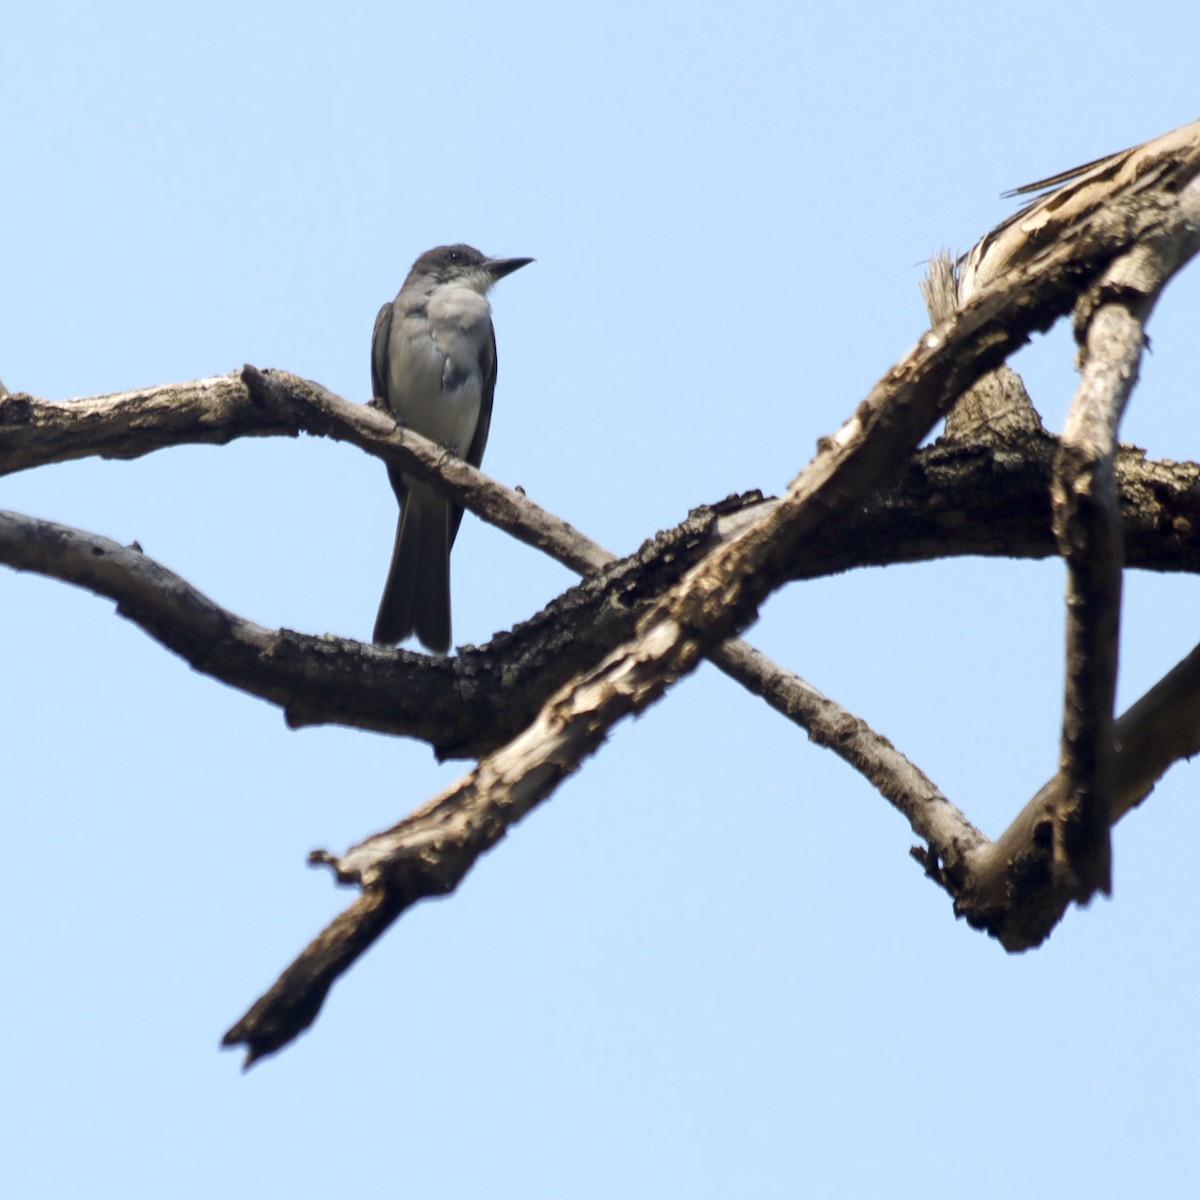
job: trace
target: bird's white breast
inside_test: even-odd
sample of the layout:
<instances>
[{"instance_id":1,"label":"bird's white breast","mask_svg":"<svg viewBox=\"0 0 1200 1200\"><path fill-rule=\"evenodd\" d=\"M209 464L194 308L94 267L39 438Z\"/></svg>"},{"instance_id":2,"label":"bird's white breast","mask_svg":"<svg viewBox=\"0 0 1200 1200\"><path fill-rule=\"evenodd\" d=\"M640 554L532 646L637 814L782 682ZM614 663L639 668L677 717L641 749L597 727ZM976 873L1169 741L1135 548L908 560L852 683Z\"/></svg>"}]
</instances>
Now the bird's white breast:
<instances>
[{"instance_id":1,"label":"bird's white breast","mask_svg":"<svg viewBox=\"0 0 1200 1200\"><path fill-rule=\"evenodd\" d=\"M469 287L451 283L438 286L428 297L424 311L405 314L393 329L390 361L391 393L396 415L410 428L464 457L474 436L482 404L484 381L481 363L484 348L490 345L490 307L485 297Z\"/></svg>"}]
</instances>

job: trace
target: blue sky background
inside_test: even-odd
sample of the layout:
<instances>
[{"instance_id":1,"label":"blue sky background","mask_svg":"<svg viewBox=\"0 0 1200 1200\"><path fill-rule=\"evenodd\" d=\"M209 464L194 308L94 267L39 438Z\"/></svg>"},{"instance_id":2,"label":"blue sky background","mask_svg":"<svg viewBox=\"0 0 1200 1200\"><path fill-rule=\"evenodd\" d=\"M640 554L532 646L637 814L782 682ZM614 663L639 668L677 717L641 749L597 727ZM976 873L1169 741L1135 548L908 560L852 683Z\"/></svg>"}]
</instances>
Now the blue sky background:
<instances>
[{"instance_id":1,"label":"blue sky background","mask_svg":"<svg viewBox=\"0 0 1200 1200\"><path fill-rule=\"evenodd\" d=\"M454 898L410 912L334 991L314 1031L245 1077L218 1037L351 895L303 865L310 848L340 849L397 819L463 772L415 743L331 728L288 733L278 711L193 673L88 593L3 571L0 694L6 864L0 898L8 974L0 1000L0 1152L14 1197L320 1197L353 1185L396 1197L495 1198L1197 1195L1196 769L1181 765L1115 834L1115 899L1070 914L1044 949L1014 959L962 925L908 857L908 828L857 776L713 670L705 667L639 721L620 727L598 757L478 866ZM0 45L0 375L11 389L60 399L225 373L246 363L287 368L365 402L372 321L420 251L447 240L539 260L495 292L501 375L486 468L620 553L701 503L750 486L777 493L926 326L916 283L932 249L963 249L1013 209L999 192L1193 120L1200 24L1185 4L924 3L895 6L464 3L453 5L39 5L9 11ZM749 638L893 738L986 831L995 835L1055 767L1062 665L1061 565L969 561L863 573L794 588L772 600ZM265 625L367 638L390 553L395 514L383 467L348 447L307 439L173 450L131 463L82 462L0 480L0 504L141 545L228 608ZM1124 435L1158 457L1200 459L1194 404L1200 276L1194 268L1166 293ZM468 517L455 550L455 637L477 643L534 611L571 582L565 570ZM1129 576L1120 691L1124 707L1195 644L1197 582ZM1059 426L1074 387L1071 343L1060 329L1017 360L1048 423Z\"/></svg>"}]
</instances>

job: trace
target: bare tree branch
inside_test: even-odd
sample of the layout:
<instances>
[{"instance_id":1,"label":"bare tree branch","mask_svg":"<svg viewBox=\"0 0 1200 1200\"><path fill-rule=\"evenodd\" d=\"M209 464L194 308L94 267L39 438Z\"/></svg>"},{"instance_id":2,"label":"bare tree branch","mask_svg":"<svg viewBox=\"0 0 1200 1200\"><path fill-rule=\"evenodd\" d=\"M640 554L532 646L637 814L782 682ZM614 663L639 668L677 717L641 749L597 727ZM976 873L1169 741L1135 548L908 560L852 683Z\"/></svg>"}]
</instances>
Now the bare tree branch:
<instances>
[{"instance_id":1,"label":"bare tree branch","mask_svg":"<svg viewBox=\"0 0 1200 1200\"><path fill-rule=\"evenodd\" d=\"M322 436L339 436L388 462L439 480L456 499L484 519L583 573L612 561L608 552L516 491L505 487L366 406L352 404L289 373L246 368L241 375L62 403L17 396L0 405L0 473L91 455L132 458L184 442L208 439L223 443L240 436L293 435L303 431ZM1048 525L1048 473L1058 442L1004 427L999 439L995 425L955 444L942 443L915 456L888 490L870 497L861 513L846 517L853 525L807 541L788 569L793 579L810 578L859 566L922 561L960 553L1039 557L1057 553ZM1194 487L1200 469L1189 463L1146 464L1137 451L1126 450L1118 463L1131 564L1161 570L1195 570L1200 563L1200 547L1173 533L1200 522ZM177 432L175 418L182 411L193 424ZM255 401L244 378L262 380ZM984 525L997 531L989 540Z\"/></svg>"},{"instance_id":2,"label":"bare tree branch","mask_svg":"<svg viewBox=\"0 0 1200 1200\"><path fill-rule=\"evenodd\" d=\"M1080 902L1097 890L1111 889L1111 851L1108 833L1115 788L1112 713L1116 685L1122 560L1122 545L1115 484L1116 430L1136 379L1144 338L1144 323L1169 279L1200 249L1200 176L1193 175L1175 196L1162 198L1182 219L1174 237L1152 237L1115 259L1099 283L1079 300L1075 331L1082 344L1083 381L1063 434L1054 492L1056 533L1069 569L1066 695L1063 722L1063 767L1066 797L1054 826L1056 868L1065 873ZM1157 172L1162 159L1132 152L1113 170L1120 172L1141 161L1140 180ZM1198 122L1190 146L1200 156L1200 126Z\"/></svg>"},{"instance_id":3,"label":"bare tree branch","mask_svg":"<svg viewBox=\"0 0 1200 1200\"><path fill-rule=\"evenodd\" d=\"M480 757L517 734L555 688L628 637L652 604L718 538L727 540L777 500L758 504L731 501L696 513L631 556L553 602L543 613L480 648L466 647L453 659L365 646L356 641L266 629L224 609L187 582L133 548L45 521L10 513L0 515L0 562L84 586L117 602L121 613L201 672L282 707L290 726L334 723L427 740L440 758ZM940 443L916 454L893 484L876 492L859 513L805 541L787 571L789 579L813 578L856 568L970 555L1043 558L1057 553L1050 523L1049 490L1057 440L1044 436L1003 447ZM1200 573L1200 542L1190 532L1200 526L1200 465L1146 461L1138 450L1122 450L1117 471L1129 565ZM514 492L518 506L537 507ZM771 695L765 679L754 691Z\"/></svg>"},{"instance_id":4,"label":"bare tree branch","mask_svg":"<svg viewBox=\"0 0 1200 1200\"><path fill-rule=\"evenodd\" d=\"M134 458L177 444L226 442L244 436L295 436L302 432L350 443L390 464L438 484L457 501L515 537L554 556L581 573L591 573L613 557L561 519L527 502L524 496L487 477L432 442L396 424L394 418L373 407L348 403L319 385L284 372L262 372L248 365L241 374L57 404L27 396L8 397L0 406L0 475L80 457Z\"/></svg>"},{"instance_id":5,"label":"bare tree branch","mask_svg":"<svg viewBox=\"0 0 1200 1200\"><path fill-rule=\"evenodd\" d=\"M254 398L282 417L289 417L308 432L352 444L434 484L483 519L529 545L550 555L580 574L589 574L614 561L614 556L560 518L532 503L522 494L483 474L444 448L395 423L394 417L370 406L351 404L317 384L275 371L260 372L249 365L241 372Z\"/></svg>"},{"instance_id":6,"label":"bare tree branch","mask_svg":"<svg viewBox=\"0 0 1200 1200\"><path fill-rule=\"evenodd\" d=\"M961 392L998 364L1030 334L1072 304L1081 263L1069 254L1051 254L1035 276L1018 271L1002 285L984 289L949 320L931 332L877 386L838 433L822 442L816 458L792 484L785 499L728 542L718 545L651 609L639 625L639 634L550 698L533 724L501 749L488 756L459 784L392 829L360 844L342 857L324 856L342 879L391 890L407 906L423 896L455 887L479 855L501 838L509 826L549 796L565 776L597 748L613 723L653 702L697 664L702 653L752 619L757 607L786 577L785 567L802 540L857 507L913 450L935 420L946 412ZM243 1018L226 1034L225 1045L246 1044L250 1061L283 1045L284 1012L315 1013L314 1003L289 995L281 981L254 1006L255 1020ZM319 952L320 938L301 957L297 967ZM330 980L322 975L322 996Z\"/></svg>"},{"instance_id":7,"label":"bare tree branch","mask_svg":"<svg viewBox=\"0 0 1200 1200\"><path fill-rule=\"evenodd\" d=\"M1199 645L1126 711L1116 723L1117 777L1114 801L1113 822L1118 821L1146 798L1172 764L1200 753L1200 649Z\"/></svg>"},{"instance_id":8,"label":"bare tree branch","mask_svg":"<svg viewBox=\"0 0 1200 1200\"><path fill-rule=\"evenodd\" d=\"M181 444L225 444L239 437L295 435L301 430L293 423L282 421L254 402L239 376L223 376L91 398L52 402L19 393L0 397L0 475L85 457L129 459Z\"/></svg>"},{"instance_id":9,"label":"bare tree branch","mask_svg":"<svg viewBox=\"0 0 1200 1200\"><path fill-rule=\"evenodd\" d=\"M248 1044L243 1066L247 1070L255 1061L283 1047L311 1025L318 1014L331 987L377 939L383 935L408 904L400 887L367 889L322 932L288 968L277 983L221 1039L224 1046Z\"/></svg>"},{"instance_id":10,"label":"bare tree branch","mask_svg":"<svg viewBox=\"0 0 1200 1200\"><path fill-rule=\"evenodd\" d=\"M930 301L943 318L875 389L778 501L746 512L706 512L674 534L682 547L609 566L612 556L555 518L540 524L522 500L367 407L353 406L295 377L246 368L240 377L53 407L26 397L0 397L0 473L90 453L126 458L173 443L305 431L342 439L441 486L466 507L586 573L605 570L571 595L582 597L577 612L601 598L638 593L616 620L603 623L564 678L541 675L537 717L522 719L463 781L400 823L342 854L316 856L364 892L225 1037L248 1048L247 1063L282 1046L313 1020L334 980L409 904L454 889L475 861L594 751L617 721L650 705L707 654L870 777L928 843L925 868L956 896L956 909L1015 949L1044 925L1052 908L1107 882L1106 866L1072 846L1054 858L1056 822L1073 813L1082 828L1104 831L1121 803L1105 801L1115 639L1114 577L1119 581L1119 556L1077 572L1076 595L1095 609L1078 626L1070 702L1082 714L1079 737L1070 736L1064 771L1027 808L1005 858L886 740L744 644L724 641L754 619L761 601L788 580L812 572L823 540L841 540L935 422L969 390L948 430L973 441L966 451L986 457L1000 438L1041 450L1053 445L1002 363L1014 349L1076 304L1078 330L1102 330L1106 310L1126 303L1141 317L1167 278L1195 251L1200 223L1200 129L1199 124L1062 177L1073 181L990 234L963 262L954 312L946 270ZM23 518L0 520L0 554L18 566L57 574L118 598L121 610L203 669L254 688L266 663L287 668L266 687L295 723L317 718L312 676L343 670L342 692L361 694L360 672L396 664L398 652L266 630L230 615L135 550ZM1116 523L1115 420L1132 379L1115 379L1099 422L1101 439L1070 429L1060 471L1062 496L1105 495L1100 517L1068 515L1058 525L1064 543L1111 546ZM1140 746L1139 786L1166 754L1193 743L1196 723L1178 722L1159 740L1138 738L1122 718L1117 769ZM953 535L948 527L905 549L913 558L943 556ZM1031 504L1031 542L1048 545L1045 487ZM443 668L461 706L464 680L480 664L465 656ZM1183 664L1164 693L1184 693L1194 714L1194 682ZM1135 277L1148 266L1152 287Z\"/></svg>"},{"instance_id":11,"label":"bare tree branch","mask_svg":"<svg viewBox=\"0 0 1200 1200\"><path fill-rule=\"evenodd\" d=\"M987 238L968 256L963 293L967 297L999 262L1005 267L1042 258L1036 235L1049 226L1060 244L1126 224L1141 227L1146 237L1114 260L1079 300L1076 333L1084 346L1084 379L1061 445L1055 488L1056 530L1070 567L1068 673L1063 732L1063 766L996 843L978 847L967 856L965 875L940 879L956 897L956 911L1015 951L1041 943L1072 900L1086 900L1098 886L1107 890L1110 877L1109 825L1143 797L1175 757L1193 753L1200 742L1195 652L1113 727L1111 716L1116 670L1121 554L1116 502L1116 427L1136 376L1143 338L1143 322L1169 278L1200 249L1200 121L1185 130L1079 170L1079 182L1039 202ZM1164 733L1152 733L1155 719L1163 719ZM936 876L938 863L928 855L926 866Z\"/></svg>"},{"instance_id":12,"label":"bare tree branch","mask_svg":"<svg viewBox=\"0 0 1200 1200\"><path fill-rule=\"evenodd\" d=\"M14 567L42 571L117 599L122 612L201 671L282 706L293 727L329 721L429 740L440 757L477 757L516 734L556 686L629 636L636 618L700 551L705 521L694 518L640 553L610 588L571 593L513 635L450 662L397 651L371 650L355 642L265 629L224 611L172 573L99 537L68 554L72 530L10 515L0 557ZM787 570L789 578L805 578L862 565L910 562L958 554L1048 555L1055 552L1048 525L1047 486L1055 442L1045 437L1005 450L936 446L913 458L894 487L877 493L846 525L819 532L805 541ZM166 435L159 423L182 403L210 433L230 411L242 414L225 429L244 428L252 412L270 428L341 429L362 448L387 454L404 442L424 455L426 468L453 471L462 501L576 567L606 557L608 553L526 499L394 425L386 418L283 373L269 373L268 401L254 402L241 379L210 381L179 388L59 405L32 402L39 423L75 454L117 447L123 455L158 448ZM1200 523L1196 484L1200 469L1190 464L1151 464L1132 451L1124 454L1121 476L1132 563L1158 568L1200 570L1200 546L1176 533ZM194 625L187 614L219 612L222 620ZM81 413L87 439L72 434L69 422ZM738 531L736 508L720 520L730 533ZM214 394L224 398L197 416ZM165 595L151 604L150 595L157 586ZM191 591L190 604L175 603ZM393 670L398 656L406 670Z\"/></svg>"},{"instance_id":13,"label":"bare tree branch","mask_svg":"<svg viewBox=\"0 0 1200 1200\"><path fill-rule=\"evenodd\" d=\"M314 1021L332 984L406 908L424 898L452 892L477 859L543 798L540 794L596 747L611 716L602 703L570 713L567 704L543 713L538 724L484 762L469 777L391 829L355 847L339 858L324 851L314 852L309 861L330 866L341 882L362 885L363 896L331 923L225 1035L223 1046L246 1045L245 1067L283 1047ZM918 834L945 848L948 863L986 841L923 774L865 724L742 642L729 642L721 647L722 668L809 730L812 738L864 773L907 816ZM622 702L603 685L599 671L588 686L576 690L577 697L601 693L610 705ZM614 680L622 673L610 667Z\"/></svg>"},{"instance_id":14,"label":"bare tree branch","mask_svg":"<svg viewBox=\"0 0 1200 1200\"><path fill-rule=\"evenodd\" d=\"M768 556L769 568L754 579L739 616L748 621L757 605L784 576L801 543L815 535L830 515L850 513L908 452L951 399L1000 362L1035 329L1046 326L1071 303L1084 267L1065 254L1040 266L1041 275L1017 280L1012 286L984 292L959 313L925 337L919 347L878 386L853 419L825 448L798 483L811 486L813 502L798 511L809 514L775 541ZM456 498L472 509L481 507L479 496L467 494L480 478L466 476L467 464L445 462L445 453L393 425L388 419L361 406L344 405L327 396L318 398L318 416L310 421L312 429L351 439L393 463L434 478L444 474ZM265 408L264 427L280 428L280 388L259 387L257 393L264 403L252 405L247 387L246 403L229 401L241 416ZM5 426L12 425L12 399L18 400L16 422L27 427L31 422L28 404L12 397L4 402ZM0 443L0 466L28 465L27 458ZM44 456L79 454L79 440L42 449ZM129 437L128 402L123 399L104 408L120 413L124 437ZM132 446L116 434L99 440L113 452L128 453ZM563 555L575 554L573 534ZM141 445L158 445L153 433L142 441ZM159 420L170 421L167 402ZM861 436L870 425L871 436Z\"/></svg>"},{"instance_id":15,"label":"bare tree branch","mask_svg":"<svg viewBox=\"0 0 1200 1200\"><path fill-rule=\"evenodd\" d=\"M1066 185L1028 205L991 231L965 256L959 274L958 301L965 304L983 288L1014 269L1037 269L1054 261L1070 246L1070 256L1084 261L1106 253L1115 258L1136 244L1151 244L1170 228L1167 240L1176 241L1187 234L1181 226L1187 221L1175 199L1200 171L1200 120L1135 147L1013 191L1014 196L1061 183Z\"/></svg>"},{"instance_id":16,"label":"bare tree branch","mask_svg":"<svg viewBox=\"0 0 1200 1200\"><path fill-rule=\"evenodd\" d=\"M928 870L955 896L955 911L974 927L986 930L1012 953L1039 946L1058 923L1075 896L1073 881L1054 868L1055 830L1069 789L1062 771L1044 785L999 838L967 853L964 873L952 880L938 875L936 864L918 853ZM1200 650L1199 646L1142 697L1115 723L1115 786L1112 815L1113 823L1143 800L1172 764L1200 753Z\"/></svg>"},{"instance_id":17,"label":"bare tree branch","mask_svg":"<svg viewBox=\"0 0 1200 1200\"><path fill-rule=\"evenodd\" d=\"M84 587L118 602L118 611L197 669L221 681L281 706L291 726L330 722L427 740L442 757L477 756L514 736L561 684L631 635L636 618L708 548L714 511L702 510L605 574L569 591L548 610L481 650L470 649L451 659L368 645L354 640L267 629L224 609L185 580L132 546L20 514L0 512L0 561Z\"/></svg>"},{"instance_id":18,"label":"bare tree branch","mask_svg":"<svg viewBox=\"0 0 1200 1200\"><path fill-rule=\"evenodd\" d=\"M961 859L988 841L941 792L934 783L887 740L862 721L800 678L772 662L744 642L729 642L723 647L728 653L719 664L725 672L805 729L814 743L828 749L857 770L907 818L914 832L937 848L948 870L958 870Z\"/></svg>"},{"instance_id":19,"label":"bare tree branch","mask_svg":"<svg viewBox=\"0 0 1200 1200\"><path fill-rule=\"evenodd\" d=\"M1111 851L1109 835L1114 784L1113 707L1116 687L1123 551L1115 481L1116 428L1136 379L1144 334L1141 321L1121 305L1109 304L1098 310L1089 323L1082 384L1063 430L1053 492L1056 534L1068 569L1067 620L1067 659L1062 734L1062 768L1067 796L1054 827L1054 861L1057 870L1066 874L1074 898L1085 903L1096 890L1111 891Z\"/></svg>"}]
</instances>

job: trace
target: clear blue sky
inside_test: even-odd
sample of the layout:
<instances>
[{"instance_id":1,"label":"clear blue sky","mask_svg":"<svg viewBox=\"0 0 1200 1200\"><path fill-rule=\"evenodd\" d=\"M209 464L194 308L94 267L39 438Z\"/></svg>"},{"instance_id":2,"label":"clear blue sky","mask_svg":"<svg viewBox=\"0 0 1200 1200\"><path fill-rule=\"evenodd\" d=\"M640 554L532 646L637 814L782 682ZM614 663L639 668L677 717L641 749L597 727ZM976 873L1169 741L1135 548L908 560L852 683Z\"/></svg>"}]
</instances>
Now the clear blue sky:
<instances>
[{"instance_id":1,"label":"clear blue sky","mask_svg":"<svg viewBox=\"0 0 1200 1200\"><path fill-rule=\"evenodd\" d=\"M0 1002L0 1157L12 1196L46 1198L326 1197L346 1187L441 1200L842 1197L1197 1195L1196 768L1180 767L1115 834L1115 899L1069 915L1043 950L1012 959L961 923L908 857L908 828L858 777L709 668L632 725L474 870L456 897L412 911L334 991L314 1031L244 1077L218 1037L350 895L303 865L310 848L337 850L395 820L462 773L418 744L336 729L287 732L279 712L189 671L89 593L1 571L0 697L6 861L0 899L8 970ZM1000 191L1156 135L1196 117L1196 10L1185 4L924 3L894 6L464 3L453 5L24 5L7 13L0 55L4 235L0 241L0 375L11 388L60 399L229 372L248 362L291 369L365 402L372 320L421 250L448 240L539 260L495 292L501 376L486 468L621 553L700 503L749 486L778 492L924 328L919 263L939 245L962 249L1011 210ZM994 835L1055 767L1062 667L1060 565L964 562L866 573L794 588L771 602L750 640L874 723ZM265 625L367 638L390 551L395 512L382 466L351 449L307 439L168 451L134 463L80 463L0 480L0 504L140 544L227 607ZM1160 457L1198 459L1195 268L1165 296L1124 435ZM565 571L467 517L455 554L456 637L479 643L540 607L570 581ZM1130 577L1120 686L1124 706L1194 645L1197 581ZM1060 331L1018 360L1048 421L1058 426L1074 385L1071 347Z\"/></svg>"}]
</instances>

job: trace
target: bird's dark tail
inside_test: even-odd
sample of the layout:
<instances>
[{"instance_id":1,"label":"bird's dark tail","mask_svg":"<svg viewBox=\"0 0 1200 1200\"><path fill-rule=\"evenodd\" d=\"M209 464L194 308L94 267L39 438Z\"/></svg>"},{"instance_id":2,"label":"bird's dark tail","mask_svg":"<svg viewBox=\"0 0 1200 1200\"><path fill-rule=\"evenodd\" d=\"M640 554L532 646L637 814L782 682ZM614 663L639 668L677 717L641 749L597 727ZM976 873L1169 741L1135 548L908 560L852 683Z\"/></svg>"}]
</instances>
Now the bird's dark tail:
<instances>
[{"instance_id":1,"label":"bird's dark tail","mask_svg":"<svg viewBox=\"0 0 1200 1200\"><path fill-rule=\"evenodd\" d=\"M415 633L422 644L431 651L445 653L451 646L451 622L449 565L450 539L450 501L421 484L410 484L406 491L391 563L373 634L375 643L395 644Z\"/></svg>"}]
</instances>

